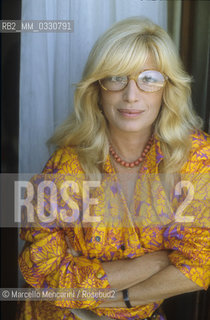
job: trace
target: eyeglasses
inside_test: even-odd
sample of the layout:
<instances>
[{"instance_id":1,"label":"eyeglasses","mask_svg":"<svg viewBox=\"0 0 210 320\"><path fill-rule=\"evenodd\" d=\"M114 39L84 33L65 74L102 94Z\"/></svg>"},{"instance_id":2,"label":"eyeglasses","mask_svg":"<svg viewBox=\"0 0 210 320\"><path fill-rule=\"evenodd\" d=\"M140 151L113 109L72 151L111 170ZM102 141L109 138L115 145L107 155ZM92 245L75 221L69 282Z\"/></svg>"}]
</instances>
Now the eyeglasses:
<instances>
[{"instance_id":1,"label":"eyeglasses","mask_svg":"<svg viewBox=\"0 0 210 320\"><path fill-rule=\"evenodd\" d=\"M165 86L166 80L169 78L158 71L154 70L146 70L142 72L136 77L126 76L109 76L103 79L99 80L99 83L101 87L105 90L111 91L115 91L115 92L123 90L128 85L129 81L129 80L133 79L136 83L139 89L140 89L146 92L153 92L158 91Z\"/></svg>"}]
</instances>

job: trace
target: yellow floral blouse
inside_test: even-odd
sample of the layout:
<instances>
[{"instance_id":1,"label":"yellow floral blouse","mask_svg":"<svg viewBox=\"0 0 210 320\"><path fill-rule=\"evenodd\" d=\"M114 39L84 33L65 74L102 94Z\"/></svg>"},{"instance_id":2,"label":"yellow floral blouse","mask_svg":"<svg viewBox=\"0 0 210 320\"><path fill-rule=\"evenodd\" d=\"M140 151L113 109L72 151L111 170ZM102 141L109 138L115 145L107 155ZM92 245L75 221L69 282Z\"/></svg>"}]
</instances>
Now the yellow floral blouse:
<instances>
[{"instance_id":1,"label":"yellow floral blouse","mask_svg":"<svg viewBox=\"0 0 210 320\"><path fill-rule=\"evenodd\" d=\"M210 282L210 273L209 190L210 155L209 136L201 131L191 134L192 146L189 158L180 171L179 181L185 181L179 190L180 184L176 185L176 190L167 197L158 172L158 165L163 158L159 142L156 138L144 161L136 184L133 204L129 210L109 156L104 166L104 173L101 181L96 188L90 187L90 197L96 199L98 203L88 205L88 193L84 193L84 186L85 176L79 162L75 149L70 147L61 148L54 152L43 170L43 174L32 177L33 185L36 191L41 180L53 181L59 190L56 199L51 197L49 192L45 191L44 202L44 211L50 215L55 212L54 219L47 223L35 214L36 225L22 227L20 235L26 244L19 258L20 269L27 283L33 288L93 288L100 289L111 288L101 262L122 259L132 259L153 251L167 249L171 250L169 257L172 263L187 277L206 290ZM78 319L70 309L87 308L100 316L104 315L116 319L142 319L150 316L163 301L158 301L147 305L130 308L99 308L101 300L97 299L81 300L33 301L27 300L21 306L19 319L31 320L48 319ZM69 239L71 246L80 254L76 257L67 252L66 235ZM69 193L64 196L63 189L63 181L70 182ZM40 212L37 204L38 192L35 192L34 206L36 212ZM50 204L50 198L53 203L57 202L57 206Z\"/></svg>"}]
</instances>

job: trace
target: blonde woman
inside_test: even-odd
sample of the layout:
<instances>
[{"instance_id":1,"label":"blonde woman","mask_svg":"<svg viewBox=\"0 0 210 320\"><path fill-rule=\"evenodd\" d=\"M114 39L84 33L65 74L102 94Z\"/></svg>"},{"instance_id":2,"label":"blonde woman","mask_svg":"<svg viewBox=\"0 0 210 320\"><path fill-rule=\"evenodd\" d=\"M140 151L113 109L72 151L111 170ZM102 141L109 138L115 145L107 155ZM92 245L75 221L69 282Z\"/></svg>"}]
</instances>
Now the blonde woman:
<instances>
[{"instance_id":1,"label":"blonde woman","mask_svg":"<svg viewBox=\"0 0 210 320\"><path fill-rule=\"evenodd\" d=\"M206 182L201 179L209 173L209 136L200 130L201 122L193 111L190 96L190 78L184 70L171 40L165 31L147 19L135 17L117 23L98 39L90 54L81 80L77 86L75 94L74 112L56 132L49 142L57 145L57 149L45 166L43 173L51 178L58 188L58 209L54 220L46 224L40 223L35 227L21 228L21 238L28 242L19 258L20 268L27 283L34 288L85 289L87 299L70 299L47 301L26 301L21 307L19 319L165 319L159 308L164 299L179 294L208 288L209 284L208 227L205 223L208 214L205 199ZM200 201L189 201L183 212L178 214L178 208L188 194L189 188L193 183L194 197ZM187 174L190 181L178 196L174 191ZM50 215L49 196L49 192L45 192L45 209ZM68 198L61 197L64 188L62 182L67 182ZM89 188L92 194L88 196L84 191L87 181L91 181ZM115 290L115 299L108 299L110 291ZM92 300L88 292L95 289ZM94 204L88 205L89 198L93 198ZM94 295L101 290L104 296ZM198 172L200 176L199 182L195 177ZM34 179L34 185L38 184L38 180ZM62 209L66 209L64 218Z\"/></svg>"}]
</instances>

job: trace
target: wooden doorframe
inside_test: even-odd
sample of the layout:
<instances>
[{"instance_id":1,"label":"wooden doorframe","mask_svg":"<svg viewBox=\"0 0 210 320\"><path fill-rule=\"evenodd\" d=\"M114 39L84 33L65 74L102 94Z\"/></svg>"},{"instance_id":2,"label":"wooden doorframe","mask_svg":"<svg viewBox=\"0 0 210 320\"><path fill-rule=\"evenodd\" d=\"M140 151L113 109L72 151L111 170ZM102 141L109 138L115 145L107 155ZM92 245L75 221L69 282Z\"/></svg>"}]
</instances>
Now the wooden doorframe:
<instances>
[{"instance_id":1,"label":"wooden doorframe","mask_svg":"<svg viewBox=\"0 0 210 320\"><path fill-rule=\"evenodd\" d=\"M180 54L183 62L187 71L187 72L191 73L192 67L192 52L193 42L192 44L194 26L195 10L195 1L184 0L182 3L181 25L180 34Z\"/></svg>"},{"instance_id":2,"label":"wooden doorframe","mask_svg":"<svg viewBox=\"0 0 210 320\"><path fill-rule=\"evenodd\" d=\"M185 67L188 73L194 77L195 81L192 85L192 96L196 111L200 114L204 121L204 131L208 132L210 131L209 116L210 118L209 107L209 92L207 89L209 85L210 60L209 55L209 47L207 47L206 43L208 43L207 28L208 30L207 23L208 25L207 19L210 20L210 16L207 16L206 13L208 14L209 8L208 4L205 2L197 0L192 1L186 0L182 1L181 15L180 38L180 54ZM205 17L203 21L202 20L200 11L202 6L202 13ZM198 69L199 60L202 55L202 59L200 61L200 74ZM202 45L202 50L199 52L200 45ZM199 37L199 29L201 33L201 37ZM202 71L203 77L200 76ZM204 44L203 40L205 40L205 45Z\"/></svg>"},{"instance_id":3,"label":"wooden doorframe","mask_svg":"<svg viewBox=\"0 0 210 320\"><path fill-rule=\"evenodd\" d=\"M192 63L193 53L193 46L195 45L193 42L195 29L196 27L195 23L196 15L196 6L198 2L197 0L191 1L193 0L182 0L182 13L181 17L180 40L180 54L185 67L188 73L192 75L193 67ZM209 301L210 293L210 288L206 291L197 291L196 296L194 307L193 318L192 320L205 320L210 319L210 299ZM210 90L207 91L206 105L204 106L205 110L204 129L206 132L210 132L210 127L209 121L210 113L209 109L210 97ZM210 84L210 68L209 47L208 50L208 61L207 65L208 71L207 75L206 84L204 83L207 87L207 89Z\"/></svg>"}]
</instances>

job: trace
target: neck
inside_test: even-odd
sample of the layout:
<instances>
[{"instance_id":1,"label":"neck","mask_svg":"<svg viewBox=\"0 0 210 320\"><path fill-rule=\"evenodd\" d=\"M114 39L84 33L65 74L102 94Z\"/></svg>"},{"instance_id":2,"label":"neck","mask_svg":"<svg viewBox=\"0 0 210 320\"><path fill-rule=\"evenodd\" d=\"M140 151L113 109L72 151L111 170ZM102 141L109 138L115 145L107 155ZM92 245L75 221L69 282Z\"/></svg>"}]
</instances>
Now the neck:
<instances>
[{"instance_id":1,"label":"neck","mask_svg":"<svg viewBox=\"0 0 210 320\"><path fill-rule=\"evenodd\" d=\"M131 132L116 132L116 130L110 130L110 141L113 146L122 158L128 161L133 161L139 157L143 151L148 141L152 134L152 130L145 131L141 133Z\"/></svg>"}]
</instances>

